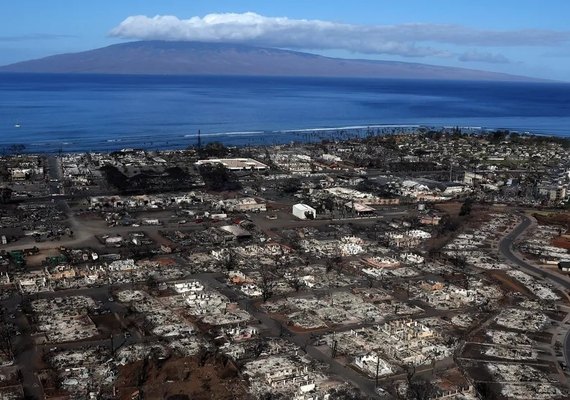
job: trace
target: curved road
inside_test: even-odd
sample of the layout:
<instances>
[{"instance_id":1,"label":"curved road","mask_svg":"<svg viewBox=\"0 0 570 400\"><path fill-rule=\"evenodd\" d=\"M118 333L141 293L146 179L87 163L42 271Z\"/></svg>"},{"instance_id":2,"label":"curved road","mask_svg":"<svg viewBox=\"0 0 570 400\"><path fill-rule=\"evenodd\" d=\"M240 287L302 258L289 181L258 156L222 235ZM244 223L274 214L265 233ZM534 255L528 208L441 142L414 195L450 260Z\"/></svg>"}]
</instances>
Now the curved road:
<instances>
[{"instance_id":1,"label":"curved road","mask_svg":"<svg viewBox=\"0 0 570 400\"><path fill-rule=\"evenodd\" d=\"M528 217L524 216L522 222L512 231L499 242L499 252L508 260L520 267L523 271L539 277L542 279L546 278L567 289L570 289L570 280L563 276L540 268L528 263L517 256L512 250L513 242L531 226L532 222Z\"/></svg>"},{"instance_id":2,"label":"curved road","mask_svg":"<svg viewBox=\"0 0 570 400\"><path fill-rule=\"evenodd\" d=\"M502 255L525 272L539 277L543 279L545 278L555 283L565 289L570 289L570 281L564 276L540 268L528 263L517 256L512 250L513 242L531 226L532 222L530 218L524 215L522 222L518 226L499 242L499 250ZM565 336L563 347L564 349L564 356L567 365L569 365L570 357L570 330Z\"/></svg>"}]
</instances>

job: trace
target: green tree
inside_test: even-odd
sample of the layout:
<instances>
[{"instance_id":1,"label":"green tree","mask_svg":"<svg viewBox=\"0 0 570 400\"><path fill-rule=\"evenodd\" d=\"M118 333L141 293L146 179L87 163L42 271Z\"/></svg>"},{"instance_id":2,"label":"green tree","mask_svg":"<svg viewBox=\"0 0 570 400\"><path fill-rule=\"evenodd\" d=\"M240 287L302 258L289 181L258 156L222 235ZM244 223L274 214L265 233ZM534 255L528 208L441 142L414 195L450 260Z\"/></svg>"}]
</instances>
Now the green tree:
<instances>
[{"instance_id":1,"label":"green tree","mask_svg":"<svg viewBox=\"0 0 570 400\"><path fill-rule=\"evenodd\" d=\"M470 198L465 199L465 200L462 205L459 214L461 216L467 216L471 214L473 203L473 199L469 197Z\"/></svg>"},{"instance_id":2,"label":"green tree","mask_svg":"<svg viewBox=\"0 0 570 400\"><path fill-rule=\"evenodd\" d=\"M111 165L106 165L100 168L101 171L104 175L108 183L116 188L121 191L127 190L129 185L129 180L127 176L123 173L116 167Z\"/></svg>"},{"instance_id":3,"label":"green tree","mask_svg":"<svg viewBox=\"0 0 570 400\"><path fill-rule=\"evenodd\" d=\"M302 185L301 180L298 178L290 178L286 180L285 180L281 186L281 191L286 194L291 194L295 193L301 189Z\"/></svg>"},{"instance_id":4,"label":"green tree","mask_svg":"<svg viewBox=\"0 0 570 400\"><path fill-rule=\"evenodd\" d=\"M277 283L275 277L275 276L272 272L264 270L261 274L260 281L259 279L258 285L261 291L262 295L263 302L265 302L272 297L274 293L273 291Z\"/></svg>"},{"instance_id":5,"label":"green tree","mask_svg":"<svg viewBox=\"0 0 570 400\"><path fill-rule=\"evenodd\" d=\"M7 187L2 187L4 188L0 188L0 203L4 204L7 203L11 200L12 194L13 192L11 188Z\"/></svg>"},{"instance_id":6,"label":"green tree","mask_svg":"<svg viewBox=\"0 0 570 400\"><path fill-rule=\"evenodd\" d=\"M146 280L147 287L152 291L157 289L159 285L159 281L157 279L154 275L149 275Z\"/></svg>"},{"instance_id":7,"label":"green tree","mask_svg":"<svg viewBox=\"0 0 570 400\"><path fill-rule=\"evenodd\" d=\"M236 190L240 188L240 186L233 175L221 164L208 164L200 167L199 172L203 179L206 186L209 190L219 191L228 190Z\"/></svg>"},{"instance_id":8,"label":"green tree","mask_svg":"<svg viewBox=\"0 0 570 400\"><path fill-rule=\"evenodd\" d=\"M209 157L221 158L227 156L229 153L229 149L225 145L220 142L210 142L203 147L198 150L198 153L201 158L211 158Z\"/></svg>"}]
</instances>

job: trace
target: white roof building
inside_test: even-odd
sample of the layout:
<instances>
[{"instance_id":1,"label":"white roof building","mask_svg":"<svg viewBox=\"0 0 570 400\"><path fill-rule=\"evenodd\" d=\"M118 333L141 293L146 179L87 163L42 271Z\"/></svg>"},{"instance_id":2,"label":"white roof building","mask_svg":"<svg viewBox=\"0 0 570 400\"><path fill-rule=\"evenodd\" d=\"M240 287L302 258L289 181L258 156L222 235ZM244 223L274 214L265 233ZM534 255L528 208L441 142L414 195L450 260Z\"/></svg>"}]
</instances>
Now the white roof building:
<instances>
[{"instance_id":1,"label":"white roof building","mask_svg":"<svg viewBox=\"0 0 570 400\"><path fill-rule=\"evenodd\" d=\"M292 209L292 212L294 216L298 218L303 220L311 218L315 218L317 214L315 209L305 204L299 203L300 204L295 204Z\"/></svg>"},{"instance_id":2,"label":"white roof building","mask_svg":"<svg viewBox=\"0 0 570 400\"><path fill-rule=\"evenodd\" d=\"M226 159L212 159L200 160L195 163L196 168L205 165L220 164L226 168L233 171L246 170L264 170L268 169L268 166L260 162L250 158L230 158Z\"/></svg>"},{"instance_id":3,"label":"white roof building","mask_svg":"<svg viewBox=\"0 0 570 400\"><path fill-rule=\"evenodd\" d=\"M394 372L393 371L389 363L384 360L377 355L378 354L370 353L355 357L354 363L356 366L368 375L372 377L376 377L377 371L379 377L390 375Z\"/></svg>"}]
</instances>

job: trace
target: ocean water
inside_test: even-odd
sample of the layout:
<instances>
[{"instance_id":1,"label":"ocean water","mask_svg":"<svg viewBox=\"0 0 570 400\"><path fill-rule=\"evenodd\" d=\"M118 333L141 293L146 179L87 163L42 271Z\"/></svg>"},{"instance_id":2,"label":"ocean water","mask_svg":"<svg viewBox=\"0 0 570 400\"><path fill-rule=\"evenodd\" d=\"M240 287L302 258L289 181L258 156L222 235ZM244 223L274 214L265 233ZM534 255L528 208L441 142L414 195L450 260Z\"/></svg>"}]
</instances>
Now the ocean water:
<instances>
[{"instance_id":1,"label":"ocean water","mask_svg":"<svg viewBox=\"0 0 570 400\"><path fill-rule=\"evenodd\" d=\"M570 136L570 83L526 83L324 78L123 76L79 75L0 74L0 149L16 144L25 144L27 151L35 152L115 150L128 147L163 148L181 148L196 144L198 129L204 142L216 140L231 144L270 144L288 142L292 140L319 140L334 132L334 128L361 127L350 132L363 133L368 126L451 126L513 129L522 132ZM318 132L323 127L331 130Z\"/></svg>"}]
</instances>

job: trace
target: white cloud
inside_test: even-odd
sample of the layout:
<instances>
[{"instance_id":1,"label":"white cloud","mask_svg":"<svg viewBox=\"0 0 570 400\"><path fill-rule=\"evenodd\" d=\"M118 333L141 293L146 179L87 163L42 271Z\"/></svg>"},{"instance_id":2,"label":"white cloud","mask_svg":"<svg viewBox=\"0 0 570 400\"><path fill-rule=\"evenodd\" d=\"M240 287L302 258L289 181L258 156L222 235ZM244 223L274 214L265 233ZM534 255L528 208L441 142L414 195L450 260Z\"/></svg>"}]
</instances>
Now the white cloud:
<instances>
[{"instance_id":1,"label":"white cloud","mask_svg":"<svg viewBox=\"0 0 570 400\"><path fill-rule=\"evenodd\" d=\"M469 51L459 55L458 60L464 62L479 62L501 64L509 63L511 62L508 58L501 54L497 53L481 52L473 50L474 51Z\"/></svg>"},{"instance_id":2,"label":"white cloud","mask_svg":"<svg viewBox=\"0 0 570 400\"><path fill-rule=\"evenodd\" d=\"M329 50L345 50L357 53L397 55L407 57L452 57L452 52L433 47L437 44L463 46L550 46L570 42L570 31L532 30L502 31L480 30L457 25L417 24L385 25L358 25L318 20L290 19L286 17L268 17L249 12L241 14L232 13L214 14L186 19L180 19L174 16L132 16L127 18L111 31L112 36L131 39L150 40L169 40L246 43L256 45L294 49Z\"/></svg>"}]
</instances>

